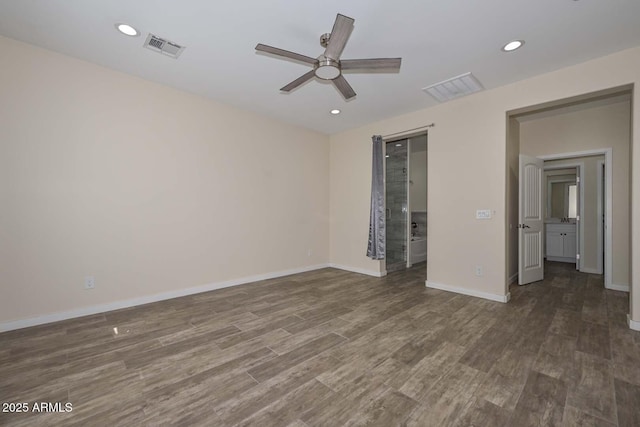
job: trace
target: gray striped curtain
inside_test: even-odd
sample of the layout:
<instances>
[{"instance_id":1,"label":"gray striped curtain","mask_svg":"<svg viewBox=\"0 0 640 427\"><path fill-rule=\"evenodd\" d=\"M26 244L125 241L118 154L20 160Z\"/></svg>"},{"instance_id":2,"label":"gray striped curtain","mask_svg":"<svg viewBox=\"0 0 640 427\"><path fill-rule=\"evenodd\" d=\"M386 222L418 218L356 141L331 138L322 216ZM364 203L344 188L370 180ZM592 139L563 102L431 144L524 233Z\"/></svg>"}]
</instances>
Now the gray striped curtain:
<instances>
[{"instance_id":1,"label":"gray striped curtain","mask_svg":"<svg viewBox=\"0 0 640 427\"><path fill-rule=\"evenodd\" d=\"M385 258L386 241L385 236L384 187L384 172L383 143L382 135L374 135L372 138L372 176L371 195L370 218L369 233L367 251L367 256L375 260L380 260Z\"/></svg>"}]
</instances>

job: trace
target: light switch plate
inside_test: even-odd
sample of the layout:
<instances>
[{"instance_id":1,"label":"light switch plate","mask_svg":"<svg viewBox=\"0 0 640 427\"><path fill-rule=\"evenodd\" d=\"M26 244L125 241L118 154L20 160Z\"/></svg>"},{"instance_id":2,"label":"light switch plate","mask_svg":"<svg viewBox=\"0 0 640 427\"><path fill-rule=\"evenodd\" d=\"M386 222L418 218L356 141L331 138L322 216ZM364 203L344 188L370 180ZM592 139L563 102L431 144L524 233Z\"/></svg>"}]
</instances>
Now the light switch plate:
<instances>
[{"instance_id":1,"label":"light switch plate","mask_svg":"<svg viewBox=\"0 0 640 427\"><path fill-rule=\"evenodd\" d=\"M492 215L491 210L476 210L476 219L491 219Z\"/></svg>"}]
</instances>

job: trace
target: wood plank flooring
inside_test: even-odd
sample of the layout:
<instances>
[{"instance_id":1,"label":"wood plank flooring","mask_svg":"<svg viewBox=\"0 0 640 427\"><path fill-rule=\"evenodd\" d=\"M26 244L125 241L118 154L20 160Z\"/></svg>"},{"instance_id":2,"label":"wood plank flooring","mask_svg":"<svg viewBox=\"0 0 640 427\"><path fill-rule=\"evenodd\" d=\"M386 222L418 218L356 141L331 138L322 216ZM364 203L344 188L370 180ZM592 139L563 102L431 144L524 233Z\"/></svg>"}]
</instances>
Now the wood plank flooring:
<instances>
[{"instance_id":1,"label":"wood plank flooring","mask_svg":"<svg viewBox=\"0 0 640 427\"><path fill-rule=\"evenodd\" d=\"M0 402L26 402L31 410L35 402L72 403L72 412L0 413L0 426L76 425L81 426L159 426L163 425L208 426L459 426L640 426L640 333L627 329L628 294L603 289L602 277L575 272L567 264L547 263L545 280L525 287L511 286L512 301L505 304L424 288L425 264L378 279L333 269L325 269L87 317L0 334Z\"/></svg>"}]
</instances>

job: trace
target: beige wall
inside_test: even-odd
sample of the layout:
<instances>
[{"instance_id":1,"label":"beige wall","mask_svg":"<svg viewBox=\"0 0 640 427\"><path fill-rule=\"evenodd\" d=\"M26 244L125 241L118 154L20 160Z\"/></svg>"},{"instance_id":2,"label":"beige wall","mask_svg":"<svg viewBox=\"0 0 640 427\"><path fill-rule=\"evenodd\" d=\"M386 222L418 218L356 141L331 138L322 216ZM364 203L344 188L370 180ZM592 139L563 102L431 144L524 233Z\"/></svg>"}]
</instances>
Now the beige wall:
<instances>
[{"instance_id":1,"label":"beige wall","mask_svg":"<svg viewBox=\"0 0 640 427\"><path fill-rule=\"evenodd\" d=\"M371 157L370 137L374 134L390 134L435 122L435 127L429 131L428 180L429 234L427 272L428 280L476 293L499 296L506 294L507 260L506 244L508 224L505 211L507 204L507 154L512 161L512 150L507 151L507 112L518 109L624 85L640 82L640 49L636 48L477 94L331 136L331 262L369 270L380 270L380 262L369 260L365 255L368 228ZM640 279L633 278L633 296L632 318L640 321ZM640 224L640 174L633 176L635 223ZM492 209L496 212L491 220L474 220L475 209ZM640 248L640 227L633 227L634 247ZM640 249L633 258L634 271L640 274ZM640 129L640 112L635 108L633 115L633 125ZM484 265L484 275L479 277L474 274L474 265ZM640 150L633 150L633 163L640 165ZM640 137L636 131L633 144L640 144Z\"/></svg>"},{"instance_id":2,"label":"beige wall","mask_svg":"<svg viewBox=\"0 0 640 427\"><path fill-rule=\"evenodd\" d=\"M612 249L613 253L611 279L613 285L627 286L630 282L629 257L630 257L629 224L629 178L630 102L627 101L529 121L522 121L520 125L521 153L533 156L552 155L604 148L612 148L613 175L612 184ZM583 160L588 170L584 188L596 189L595 159ZM586 217L585 232L595 227L595 215Z\"/></svg>"},{"instance_id":3,"label":"beige wall","mask_svg":"<svg viewBox=\"0 0 640 427\"><path fill-rule=\"evenodd\" d=\"M34 317L251 276L328 263L329 254L329 137L222 105L202 98L5 38L0 38L4 61L0 69L0 275L0 322ZM86 275L95 275L96 289L89 291L82 289Z\"/></svg>"}]
</instances>

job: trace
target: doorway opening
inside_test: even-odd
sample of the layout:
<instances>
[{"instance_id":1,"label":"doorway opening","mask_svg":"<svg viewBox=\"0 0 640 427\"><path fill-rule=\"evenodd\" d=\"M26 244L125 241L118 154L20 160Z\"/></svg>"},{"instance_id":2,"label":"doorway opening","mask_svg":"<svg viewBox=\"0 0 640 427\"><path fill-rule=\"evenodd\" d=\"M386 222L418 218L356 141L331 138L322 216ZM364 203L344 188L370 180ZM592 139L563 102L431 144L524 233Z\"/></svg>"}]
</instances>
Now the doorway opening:
<instances>
[{"instance_id":1,"label":"doorway opening","mask_svg":"<svg viewBox=\"0 0 640 427\"><path fill-rule=\"evenodd\" d=\"M506 287L513 283L524 284L544 280L544 261L572 263L580 272L603 275L604 287L628 292L630 281L629 225L630 205L629 189L631 173L629 161L631 133L631 88L627 86L545 105L509 112L507 116L507 274ZM523 156L528 169L524 173L520 166ZM540 226L534 231L530 222L535 219ZM528 189L523 189L523 180L529 180Z\"/></svg>"},{"instance_id":2,"label":"doorway opening","mask_svg":"<svg viewBox=\"0 0 640 427\"><path fill-rule=\"evenodd\" d=\"M583 240L583 220L584 186L580 179L584 174L584 164L564 164L565 159L559 159L560 164L554 161L544 161L543 183L545 211L544 258L548 261L569 263L575 265L576 270L581 271L580 254L585 253L580 244Z\"/></svg>"},{"instance_id":3,"label":"doorway opening","mask_svg":"<svg viewBox=\"0 0 640 427\"><path fill-rule=\"evenodd\" d=\"M408 137L385 141L385 206L386 240L385 269L387 273L405 269L426 262L427 258L427 133L423 133Z\"/></svg>"}]
</instances>

